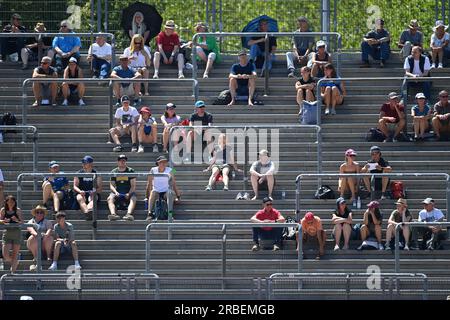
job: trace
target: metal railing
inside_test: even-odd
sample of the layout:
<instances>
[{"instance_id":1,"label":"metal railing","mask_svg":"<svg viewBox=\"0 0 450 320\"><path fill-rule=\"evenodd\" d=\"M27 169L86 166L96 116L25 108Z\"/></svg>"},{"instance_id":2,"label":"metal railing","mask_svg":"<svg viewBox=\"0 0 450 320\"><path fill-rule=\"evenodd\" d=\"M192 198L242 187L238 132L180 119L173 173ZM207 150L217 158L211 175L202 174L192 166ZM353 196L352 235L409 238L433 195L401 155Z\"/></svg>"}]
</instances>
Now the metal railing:
<instances>
[{"instance_id":1,"label":"metal railing","mask_svg":"<svg viewBox=\"0 0 450 320\"><path fill-rule=\"evenodd\" d=\"M342 37L339 33L335 32L267 32L220 32L216 33L197 33L193 36L192 40L194 48L198 45L197 39L201 36L213 36L217 38L232 37L248 37L265 36L265 64L268 62L270 50L269 45L269 37L287 37L303 36L301 37L316 36L327 37L332 36L337 37L337 48L336 67L339 75L340 67L340 53L342 45ZM192 75L193 79L197 79L197 74L198 68L196 56L197 54L195 48L192 52L192 58L193 70ZM268 94L269 86L269 79L270 75L267 69L264 73L265 82L264 87L265 96L269 95Z\"/></svg>"},{"instance_id":2,"label":"metal railing","mask_svg":"<svg viewBox=\"0 0 450 320\"><path fill-rule=\"evenodd\" d=\"M331 291L337 291L337 294L344 294L346 299L349 300L353 294L358 299L362 299L361 295L365 293L371 296L378 294L386 300L388 295L392 301L395 297L400 297L402 292L401 283L402 279L407 281L404 290L409 296L411 293L411 287L412 281L422 281L422 286L414 289L418 295L422 296L422 300L427 300L428 296L428 277L422 273L401 273L398 272L394 273L291 273L276 273L267 278L267 300L277 299L276 294L281 295L280 299L286 299L287 294L291 295L291 298L299 299L298 295L303 296L307 299L314 289L313 287L319 284L327 285L327 289L319 288L319 289ZM369 288L368 284L374 281L379 282ZM285 285L281 288L275 289L278 284L278 286ZM324 294L323 290L320 294Z\"/></svg>"},{"instance_id":3,"label":"metal railing","mask_svg":"<svg viewBox=\"0 0 450 320\"><path fill-rule=\"evenodd\" d=\"M22 207L22 183L26 177L38 178L36 177L44 178L52 176L53 177L89 177L93 179L93 184L94 188L92 197L95 199L97 182L97 177L116 177L120 176L133 177L137 179L139 177L147 177L150 175L156 177L167 177L169 180L169 191L167 197L167 204L169 212L173 211L173 203L172 180L171 175L166 173L161 173L155 174L147 172L121 173L107 173L103 172L91 173L70 173L64 172L62 173L24 173L20 174L17 178L17 201L18 207ZM97 237L97 232L98 206L97 201L93 200L92 223L92 238L94 241ZM172 222L172 219L169 214L169 222Z\"/></svg>"}]
</instances>

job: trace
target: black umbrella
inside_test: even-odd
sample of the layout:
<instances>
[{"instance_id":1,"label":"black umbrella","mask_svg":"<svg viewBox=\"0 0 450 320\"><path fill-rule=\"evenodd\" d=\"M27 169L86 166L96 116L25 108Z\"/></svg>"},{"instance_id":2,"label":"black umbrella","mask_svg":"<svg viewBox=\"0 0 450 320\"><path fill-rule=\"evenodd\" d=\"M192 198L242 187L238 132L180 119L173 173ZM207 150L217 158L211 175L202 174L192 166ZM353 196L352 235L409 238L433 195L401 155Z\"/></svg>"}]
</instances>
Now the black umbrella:
<instances>
[{"instance_id":1,"label":"black umbrella","mask_svg":"<svg viewBox=\"0 0 450 320\"><path fill-rule=\"evenodd\" d=\"M144 21L146 28L150 33L149 40L153 38L160 32L163 19L159 13L154 6L140 2L135 2L122 10L121 24L127 37L129 37L129 30L132 29L132 22L134 14L138 11L142 13L144 17Z\"/></svg>"}]
</instances>

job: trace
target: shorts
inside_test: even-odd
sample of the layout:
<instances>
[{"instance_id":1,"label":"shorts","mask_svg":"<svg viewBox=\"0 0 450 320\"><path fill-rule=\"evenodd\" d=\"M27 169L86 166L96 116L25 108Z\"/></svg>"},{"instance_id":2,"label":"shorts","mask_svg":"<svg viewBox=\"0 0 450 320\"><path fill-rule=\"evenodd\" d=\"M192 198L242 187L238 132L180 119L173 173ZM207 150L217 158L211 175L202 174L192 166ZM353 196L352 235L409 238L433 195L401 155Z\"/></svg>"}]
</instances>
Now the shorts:
<instances>
[{"instance_id":1,"label":"shorts","mask_svg":"<svg viewBox=\"0 0 450 320\"><path fill-rule=\"evenodd\" d=\"M126 128L126 129L121 126L122 127L116 127L115 129L120 132L117 134L121 137L125 135L131 135L130 129L128 129L132 127L130 127ZM131 125L134 126L135 126L135 124Z\"/></svg>"},{"instance_id":2,"label":"shorts","mask_svg":"<svg viewBox=\"0 0 450 320\"><path fill-rule=\"evenodd\" d=\"M226 168L230 168L230 165L226 164L220 165L217 164L213 165L212 169L213 167L213 169L217 167L219 170L220 171L221 171Z\"/></svg>"},{"instance_id":3,"label":"shorts","mask_svg":"<svg viewBox=\"0 0 450 320\"><path fill-rule=\"evenodd\" d=\"M134 93L134 88L132 83L128 83L130 84L121 84L120 87L120 96L126 95L131 96L133 96L135 92Z\"/></svg>"},{"instance_id":4,"label":"shorts","mask_svg":"<svg viewBox=\"0 0 450 320\"><path fill-rule=\"evenodd\" d=\"M130 194L130 198L128 200L123 197L116 197L114 193L110 193L110 196L108 196L114 199L114 201L115 205L119 207L124 207L128 206L129 202L131 199L131 198L136 197L136 194L134 192Z\"/></svg>"},{"instance_id":5,"label":"shorts","mask_svg":"<svg viewBox=\"0 0 450 320\"><path fill-rule=\"evenodd\" d=\"M90 200L91 195L90 194L86 194L85 199L85 203L88 204ZM97 202L98 204L101 200L101 194L98 193L96 194L97 198ZM89 191L84 191L87 192L91 192Z\"/></svg>"},{"instance_id":6,"label":"shorts","mask_svg":"<svg viewBox=\"0 0 450 320\"><path fill-rule=\"evenodd\" d=\"M145 124L144 128L144 132L146 135L150 135L152 131L152 126L146 126Z\"/></svg>"},{"instance_id":7,"label":"shorts","mask_svg":"<svg viewBox=\"0 0 450 320\"><path fill-rule=\"evenodd\" d=\"M43 99L47 98L51 98L51 86L50 88L51 83L40 83L41 89L41 96Z\"/></svg>"},{"instance_id":8,"label":"shorts","mask_svg":"<svg viewBox=\"0 0 450 320\"><path fill-rule=\"evenodd\" d=\"M60 251L60 257L67 255L68 256L72 256L72 247L70 243L66 244L64 242L61 246Z\"/></svg>"},{"instance_id":9,"label":"shorts","mask_svg":"<svg viewBox=\"0 0 450 320\"><path fill-rule=\"evenodd\" d=\"M173 57L173 61L172 64L173 64L177 63L178 55L179 54L181 53L179 52ZM166 59L170 59L172 52L164 52L166 57L168 58ZM162 63L164 62L164 58L162 54L160 54L160 62ZM159 52L158 50L157 52Z\"/></svg>"},{"instance_id":10,"label":"shorts","mask_svg":"<svg viewBox=\"0 0 450 320\"><path fill-rule=\"evenodd\" d=\"M4 244L20 245L22 240L21 234L21 230L18 228L13 228L11 229L7 229L3 232L3 236L2 239Z\"/></svg>"},{"instance_id":11,"label":"shorts","mask_svg":"<svg viewBox=\"0 0 450 320\"><path fill-rule=\"evenodd\" d=\"M79 94L78 93L78 85L71 84L67 85L69 86L69 90L71 95Z\"/></svg>"}]
</instances>

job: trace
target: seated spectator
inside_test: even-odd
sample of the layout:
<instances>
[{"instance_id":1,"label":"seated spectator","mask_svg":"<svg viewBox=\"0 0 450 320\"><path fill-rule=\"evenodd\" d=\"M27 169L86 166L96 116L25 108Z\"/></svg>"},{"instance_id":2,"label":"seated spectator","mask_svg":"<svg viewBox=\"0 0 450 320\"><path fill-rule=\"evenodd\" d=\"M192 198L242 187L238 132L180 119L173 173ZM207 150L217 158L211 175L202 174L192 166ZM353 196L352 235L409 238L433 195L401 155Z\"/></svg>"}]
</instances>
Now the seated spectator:
<instances>
[{"instance_id":1,"label":"seated spectator","mask_svg":"<svg viewBox=\"0 0 450 320\"><path fill-rule=\"evenodd\" d=\"M37 231L32 227L28 227L27 230L29 235L27 241L27 246L28 250L32 253L33 257L33 264L29 266L30 271L36 271L37 267L36 263L38 254L38 246L37 237L39 232L41 237L42 247L42 253L44 253L47 260L51 260L52 251L53 247L53 227L51 222L45 218L48 213L46 206L38 205L30 211L33 217L33 218L26 223L31 224L36 224L38 229Z\"/></svg>"},{"instance_id":2,"label":"seated spectator","mask_svg":"<svg viewBox=\"0 0 450 320\"><path fill-rule=\"evenodd\" d=\"M248 45L250 48L250 62L255 64L258 57L265 58L265 35L252 37L252 39L248 41ZM276 37L269 36L269 53L268 57L269 57L268 61L265 61L262 70L261 76L263 76L264 71L266 70L270 71L272 68L272 64L276 59L275 53L277 45ZM259 22L258 32L268 32L268 21L263 19L262 18Z\"/></svg>"},{"instance_id":3,"label":"seated spectator","mask_svg":"<svg viewBox=\"0 0 450 320\"><path fill-rule=\"evenodd\" d=\"M287 52L286 57L288 73L288 77L295 77L294 70L295 72L295 64L298 64L300 66L304 66L307 64L309 55L312 51L312 48L314 44L314 36L295 35L292 40L293 48L293 52ZM308 20L304 17L298 17L297 22L298 29L296 32L300 33L305 32L311 32Z\"/></svg>"},{"instance_id":4,"label":"seated spectator","mask_svg":"<svg viewBox=\"0 0 450 320\"><path fill-rule=\"evenodd\" d=\"M425 226L421 227L413 227L413 242L416 243L418 236L422 236L422 242L421 249L433 250L440 248L440 241L446 239L446 231L442 227L436 226ZM422 201L424 209L419 212L418 221L421 222L444 222L444 215L440 209L435 208L435 201L431 198L427 198ZM416 244L413 248L417 249Z\"/></svg>"},{"instance_id":5,"label":"seated spectator","mask_svg":"<svg viewBox=\"0 0 450 320\"><path fill-rule=\"evenodd\" d=\"M7 60L7 57L9 57L11 61L15 62L19 61L21 50L24 47L25 39L24 37L2 37L0 40L0 63ZM21 23L21 17L18 13L14 13L11 18L11 22L4 27L3 30L4 33L26 33L27 31L25 27Z\"/></svg>"},{"instance_id":6,"label":"seated spectator","mask_svg":"<svg viewBox=\"0 0 450 320\"><path fill-rule=\"evenodd\" d=\"M392 173L392 168L389 164L385 159L381 157L381 149L377 146L370 147L371 159L368 160L366 165L361 169L361 173L368 173L366 172L375 173ZM386 191L389 181L389 177L376 177L374 180L375 186L374 184L374 190L379 192L380 188L382 193L381 196L381 200L386 199L387 195ZM371 190L370 179L369 177L364 177L364 183L367 190Z\"/></svg>"},{"instance_id":7,"label":"seated spectator","mask_svg":"<svg viewBox=\"0 0 450 320\"><path fill-rule=\"evenodd\" d=\"M11 264L10 270L11 274L15 273L17 269L19 262L18 258L22 241L22 236L20 227L12 227L12 226L23 223L23 218L21 209L17 207L16 199L12 195L8 195L2 205L3 206L0 210L0 224L5 225L10 227L4 229L3 234L2 243L3 241L2 251L3 259Z\"/></svg>"},{"instance_id":8,"label":"seated spectator","mask_svg":"<svg viewBox=\"0 0 450 320\"><path fill-rule=\"evenodd\" d=\"M135 35L139 35L144 38L143 39L143 43L147 46L149 46L150 38L150 29L147 28L147 26L144 21L144 16L142 12L138 11L136 11L133 16L131 25L131 29L128 30L128 35L131 40Z\"/></svg>"},{"instance_id":9,"label":"seated spectator","mask_svg":"<svg viewBox=\"0 0 450 320\"><path fill-rule=\"evenodd\" d=\"M86 105L83 99L85 91L85 86L83 82L73 82L71 80L62 83L62 89L64 100L62 104L63 106L67 106L69 102L68 103L68 98L74 96L78 96L78 102L79 106L84 106ZM77 79L84 78L82 69L78 65L76 58L70 57L68 65L64 71L64 79Z\"/></svg>"},{"instance_id":10,"label":"seated spectator","mask_svg":"<svg viewBox=\"0 0 450 320\"><path fill-rule=\"evenodd\" d=\"M401 224L402 235L404 239L404 250L409 250L410 228L408 225L403 225L402 223L408 222L412 222L412 216L407 207L407 199L399 198L396 203L397 208L392 212L390 217L388 221L388 226L386 232L386 237L385 250L391 250L390 241L391 243L391 238L395 237L395 229L398 224Z\"/></svg>"},{"instance_id":11,"label":"seated spectator","mask_svg":"<svg viewBox=\"0 0 450 320\"><path fill-rule=\"evenodd\" d=\"M110 178L110 188L111 192L107 200L109 211L108 220L113 221L121 219L117 213L116 204L121 209L127 209L127 214L123 216L123 220L130 221L134 221L134 216L133 216L136 205L137 199L135 191L136 191L136 177L124 176L115 176ZM133 173L136 171L132 168L127 166L127 156L122 154L117 157L118 165L117 167L110 172L116 174L125 173Z\"/></svg>"},{"instance_id":12,"label":"seated spectator","mask_svg":"<svg viewBox=\"0 0 450 320\"><path fill-rule=\"evenodd\" d=\"M167 201L167 194L170 190L170 186L169 179L165 177L159 177L151 175L148 175L146 190L146 199L149 199L148 209L147 222L151 222L152 219L155 218L155 212L154 205L156 200L161 196ZM168 160L163 156L159 156L156 161L156 166L151 168L150 173L152 174L165 173L171 175L171 180L172 188L175 193L175 203L179 202L181 195L176 184L176 181L173 170L172 168L168 167Z\"/></svg>"},{"instance_id":13,"label":"seated spectator","mask_svg":"<svg viewBox=\"0 0 450 320\"><path fill-rule=\"evenodd\" d=\"M256 68L254 64L250 61L248 61L247 52L246 50L241 50L238 55L239 59L239 63L233 64L229 76L229 87L231 95L231 101L227 106L231 106L235 104L237 95L248 96L248 105L253 107L253 97L255 92L256 86Z\"/></svg>"},{"instance_id":14,"label":"seated spectator","mask_svg":"<svg viewBox=\"0 0 450 320\"><path fill-rule=\"evenodd\" d=\"M316 216L311 212L307 212L304 217L301 221L302 231L302 240L305 244L308 240L313 239L317 239L319 246L319 252L317 256L316 255L316 260L320 260L320 259L324 254L324 249L326 242L326 233L322 226L320 217ZM297 242L299 241L297 233Z\"/></svg>"},{"instance_id":15,"label":"seated spectator","mask_svg":"<svg viewBox=\"0 0 450 320\"><path fill-rule=\"evenodd\" d=\"M69 181L66 177L58 176L50 176L44 178L44 181L42 185L43 195L43 203L45 206L50 199L54 200L53 201L53 206L55 213L59 212L63 208L63 203L67 198L68 195L67 192L69 188ZM51 161L48 165L50 173L55 174L60 173L60 165L55 161Z\"/></svg>"},{"instance_id":16,"label":"seated spectator","mask_svg":"<svg viewBox=\"0 0 450 320\"><path fill-rule=\"evenodd\" d=\"M139 144L138 153L144 153L144 148L143 144L153 144L153 152L157 152L159 151L157 143L157 124L156 119L152 116L150 108L144 105L139 112L140 114L138 122L138 138Z\"/></svg>"},{"instance_id":17,"label":"seated spectator","mask_svg":"<svg viewBox=\"0 0 450 320\"><path fill-rule=\"evenodd\" d=\"M337 105L341 105L344 103L344 99L347 94L345 86L343 80L331 80L325 81L320 83L321 91L321 97L326 107L325 111L325 115L330 115L330 106L331 108L331 114L333 115L337 114L335 109ZM326 79L339 78L333 65L331 64L325 64L324 70L325 76L321 79Z\"/></svg>"},{"instance_id":18,"label":"seated spectator","mask_svg":"<svg viewBox=\"0 0 450 320\"><path fill-rule=\"evenodd\" d=\"M417 93L415 97L418 105L413 106L411 110L411 115L413 119L414 133L414 138L416 141L424 139L424 134L429 128L430 121L431 117L431 110L430 106L426 102L426 96L422 93Z\"/></svg>"},{"instance_id":19,"label":"seated spectator","mask_svg":"<svg viewBox=\"0 0 450 320\"><path fill-rule=\"evenodd\" d=\"M4 178L1 168L0 171L0 203L4 203Z\"/></svg>"},{"instance_id":20,"label":"seated spectator","mask_svg":"<svg viewBox=\"0 0 450 320\"><path fill-rule=\"evenodd\" d=\"M260 250L259 240L273 240L273 251L277 251L280 250L282 238L282 234L283 228L263 227L253 227L253 240L254 244L252 247L252 251L256 251ZM263 200L263 204L264 208L256 213L250 220L254 223L284 223L285 219L278 210L273 208L273 199L270 197L265 197Z\"/></svg>"},{"instance_id":21,"label":"seated spectator","mask_svg":"<svg viewBox=\"0 0 450 320\"><path fill-rule=\"evenodd\" d=\"M40 52L43 56L47 56L53 59L54 53L52 49L52 39L49 37L42 37L41 35L37 35L30 44L26 44L24 48L21 49L21 57L23 65L21 70L26 70L28 67L28 62L30 59L37 60ZM33 30L37 33L41 33L46 32L46 28L44 23L38 22Z\"/></svg>"},{"instance_id":22,"label":"seated spectator","mask_svg":"<svg viewBox=\"0 0 450 320\"><path fill-rule=\"evenodd\" d=\"M316 44L316 52L310 55L311 58L307 65L312 69L311 73L312 77L324 77L324 69L325 65L333 63L332 62L331 54L327 53L326 42L322 40L318 40Z\"/></svg>"},{"instance_id":23,"label":"seated spectator","mask_svg":"<svg viewBox=\"0 0 450 320\"><path fill-rule=\"evenodd\" d=\"M423 77L428 77L430 69L431 68L429 58L425 55L423 55L420 47L414 46L411 51L411 55L405 59L404 66L405 73L406 77L410 78ZM416 88L424 93L427 99L430 99L431 82L427 81L423 81L419 82L415 81L406 81L407 88L413 87Z\"/></svg>"},{"instance_id":24,"label":"seated spectator","mask_svg":"<svg viewBox=\"0 0 450 320\"><path fill-rule=\"evenodd\" d=\"M206 140L208 150L208 154L211 155L212 151L212 146L211 142L213 138L207 134L207 129L196 128L190 130L187 134L186 145L186 149L185 162L189 162L191 159L192 145L193 141L200 141L201 144ZM200 100L195 103L195 112L190 115L189 122L189 126L211 126L213 122L213 115L205 111L206 106L204 101Z\"/></svg>"},{"instance_id":25,"label":"seated spectator","mask_svg":"<svg viewBox=\"0 0 450 320\"><path fill-rule=\"evenodd\" d=\"M117 81L113 83L113 87L114 95L117 100L116 107L120 107L121 103L121 98L123 95L134 96L134 103L133 107L136 107L140 101L140 82L125 82L121 83ZM119 56L120 65L113 68L113 70L110 76L111 78L120 79L136 79L141 78L141 74L133 68L129 66L129 61L127 56L123 55Z\"/></svg>"},{"instance_id":26,"label":"seated spectator","mask_svg":"<svg viewBox=\"0 0 450 320\"><path fill-rule=\"evenodd\" d=\"M344 234L344 243L343 250L349 250L349 242L352 232L352 211L347 206L346 202L344 198L341 197L336 200L336 209L332 215L332 222L334 226L332 233L335 240L335 244L334 251L340 250L340 245L341 235Z\"/></svg>"},{"instance_id":27,"label":"seated spectator","mask_svg":"<svg viewBox=\"0 0 450 320\"><path fill-rule=\"evenodd\" d=\"M259 189L266 187L268 190L268 197L272 198L272 194L275 182L274 176L275 170L275 164L270 159L268 151L263 149L259 153L259 160L255 161L250 168L251 182L254 194L254 197L250 200L257 200L258 196Z\"/></svg>"},{"instance_id":28,"label":"seated spectator","mask_svg":"<svg viewBox=\"0 0 450 320\"><path fill-rule=\"evenodd\" d=\"M450 34L444 31L449 27L444 25L443 21L437 20L433 29L434 32L431 37L430 45L432 52L432 61L431 68L436 68L437 63L439 68L443 68L443 58L450 58L450 48L449 44L450 40Z\"/></svg>"},{"instance_id":29,"label":"seated spectator","mask_svg":"<svg viewBox=\"0 0 450 320\"><path fill-rule=\"evenodd\" d=\"M361 239L363 241L370 237L376 237L378 244L378 249L383 251L384 247L382 245L382 214L379 208L379 202L375 201L371 201L367 206L369 208L364 212L363 221L360 231ZM358 250L362 250L362 244L358 249Z\"/></svg>"},{"instance_id":30,"label":"seated spectator","mask_svg":"<svg viewBox=\"0 0 450 320\"><path fill-rule=\"evenodd\" d=\"M184 66L184 58L183 54L179 52L180 46L180 42L179 35L173 30L177 27L172 19L165 22L164 30L159 33L156 38L157 49L154 56L154 65L155 69L153 78L155 79L159 78L159 71L160 61L167 65L170 65L176 62L178 63L178 79L184 78L183 70Z\"/></svg>"},{"instance_id":31,"label":"seated spectator","mask_svg":"<svg viewBox=\"0 0 450 320\"><path fill-rule=\"evenodd\" d=\"M161 121L164 126L163 137L163 152L168 152L169 143L169 139L170 129L174 126L178 126L181 121L181 117L177 115L175 109L176 109L176 105L172 103L167 103L165 109L165 113L161 117ZM183 138L185 141L186 135L184 130L175 130L173 133L173 142L175 146L178 143L180 135L184 133Z\"/></svg>"},{"instance_id":32,"label":"seated spectator","mask_svg":"<svg viewBox=\"0 0 450 320\"><path fill-rule=\"evenodd\" d=\"M205 173L212 169L212 172L205 190L209 192L213 188L218 176L218 175L222 175L222 180L224 185L223 190L228 192L229 186L229 174L232 165L234 170L238 172L243 172L237 166L235 162L234 156L234 152L233 148L229 145L227 145L227 139L225 134L220 134L218 138L218 145L214 149L213 156L207 169L204 170Z\"/></svg>"},{"instance_id":33,"label":"seated spectator","mask_svg":"<svg viewBox=\"0 0 450 320\"><path fill-rule=\"evenodd\" d=\"M74 260L74 265L76 269L81 269L78 258L78 251L77 244L74 238L74 230L73 225L65 220L66 216L65 212L58 212L55 217L57 222L54 226L53 231L54 231L55 241L53 255L53 260L49 270L53 271L57 271L57 264L60 256L67 254L72 256Z\"/></svg>"},{"instance_id":34,"label":"seated spectator","mask_svg":"<svg viewBox=\"0 0 450 320\"><path fill-rule=\"evenodd\" d=\"M406 129L406 125L404 107L403 103L399 102L399 96L395 92L391 92L388 96L388 102L384 103L381 108L379 116L378 127L385 137L384 143L389 141L396 142L398 141L399 134ZM394 130L393 136L389 131Z\"/></svg>"},{"instance_id":35,"label":"seated spectator","mask_svg":"<svg viewBox=\"0 0 450 320\"><path fill-rule=\"evenodd\" d=\"M434 106L434 112L432 120L433 129L435 136L437 140L441 140L446 133L449 138L450 136L450 104L448 98L448 91L442 90L439 94L439 100Z\"/></svg>"},{"instance_id":36,"label":"seated spectator","mask_svg":"<svg viewBox=\"0 0 450 320\"><path fill-rule=\"evenodd\" d=\"M338 185L338 192L340 192L340 197L344 198L347 189L349 189L351 193L351 197L349 202L351 202L354 208L356 205L356 196L358 189L358 177L340 177ZM348 149L345 153L345 162L340 166L339 173L342 174L356 174L360 173L360 167L358 162L354 161L357 154L353 149Z\"/></svg>"},{"instance_id":37,"label":"seated spectator","mask_svg":"<svg viewBox=\"0 0 450 320\"><path fill-rule=\"evenodd\" d=\"M112 52L112 48L110 44L106 42L105 36L96 36L96 42L91 45L88 51L87 61L91 62L91 69L93 73L95 78L103 79L108 77L111 70Z\"/></svg>"},{"instance_id":38,"label":"seated spectator","mask_svg":"<svg viewBox=\"0 0 450 320\"><path fill-rule=\"evenodd\" d=\"M73 36L64 36L65 33L74 33L68 21L65 20L61 22L61 26L60 31L62 34L61 36L57 36L53 39L53 43L52 45L55 52L55 66L59 74L61 74L68 64L70 58L73 57L80 61L80 55L79 51L81 47L81 41L79 37Z\"/></svg>"},{"instance_id":39,"label":"seated spectator","mask_svg":"<svg viewBox=\"0 0 450 320\"><path fill-rule=\"evenodd\" d=\"M410 21L408 28L401 33L400 39L397 47L401 49L400 54L400 58L403 60L411 54L411 50L413 46L418 46L423 49L423 34L420 30L420 27L416 18Z\"/></svg>"},{"instance_id":40,"label":"seated spectator","mask_svg":"<svg viewBox=\"0 0 450 320\"><path fill-rule=\"evenodd\" d=\"M81 212L85 215L87 221L92 220L92 214L94 203L94 201L100 202L100 197L102 190L102 177L97 175L96 180L96 184L94 187L94 181L92 177L74 177L73 188L76 193L76 199L80 207ZM81 160L82 164L82 169L79 170L78 173L94 173L98 172L94 168L94 160L91 156L87 155Z\"/></svg>"},{"instance_id":41,"label":"seated spectator","mask_svg":"<svg viewBox=\"0 0 450 320\"><path fill-rule=\"evenodd\" d=\"M131 40L129 47L125 48L123 55L127 56L129 61L129 66L141 74L144 79L149 79L149 69L151 65L151 53L149 47L144 46L144 41L142 36L138 35L134 35ZM144 81L144 95L149 95L148 86L148 82Z\"/></svg>"},{"instance_id":42,"label":"seated spectator","mask_svg":"<svg viewBox=\"0 0 450 320\"><path fill-rule=\"evenodd\" d=\"M52 106L56 106L57 86L57 82L33 82L32 87L35 100L32 106L36 107L40 105L47 100L47 103L50 99ZM41 66L35 68L32 75L32 78L57 78L58 76L56 69L50 66L52 59L46 56L41 59Z\"/></svg>"},{"instance_id":43,"label":"seated spectator","mask_svg":"<svg viewBox=\"0 0 450 320\"><path fill-rule=\"evenodd\" d=\"M312 102L316 100L315 93L316 84L316 80L311 75L311 67L303 66L300 71L301 77L299 77L295 85L297 91L296 100L299 107L299 115L303 114L303 101L305 100L309 102Z\"/></svg>"},{"instance_id":44,"label":"seated spectator","mask_svg":"<svg viewBox=\"0 0 450 320\"><path fill-rule=\"evenodd\" d=\"M384 19L376 19L375 24L376 28L366 34L361 44L362 58L362 67L370 67L369 60L369 54L375 60L380 60L380 67L383 68L386 62L390 55L390 35L388 31L384 29Z\"/></svg>"},{"instance_id":45,"label":"seated spectator","mask_svg":"<svg viewBox=\"0 0 450 320\"><path fill-rule=\"evenodd\" d=\"M123 106L117 109L116 110L114 117L116 121L116 126L110 129L109 132L115 144L113 151L118 152L124 151L120 141L119 137L126 135L130 135L132 140L132 147L131 152L138 152L138 146L137 144L138 140L137 123L138 125L139 113L135 107L130 106L130 100L128 96L122 96L121 102Z\"/></svg>"}]
</instances>

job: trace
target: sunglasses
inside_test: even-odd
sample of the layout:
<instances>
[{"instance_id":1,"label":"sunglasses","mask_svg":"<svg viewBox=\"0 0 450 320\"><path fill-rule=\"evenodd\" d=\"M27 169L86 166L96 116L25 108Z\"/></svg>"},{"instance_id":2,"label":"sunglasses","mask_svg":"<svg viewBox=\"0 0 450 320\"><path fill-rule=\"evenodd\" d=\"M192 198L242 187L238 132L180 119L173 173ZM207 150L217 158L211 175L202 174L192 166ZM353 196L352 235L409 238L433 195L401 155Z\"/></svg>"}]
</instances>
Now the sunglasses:
<instances>
[{"instance_id":1,"label":"sunglasses","mask_svg":"<svg viewBox=\"0 0 450 320\"><path fill-rule=\"evenodd\" d=\"M45 65L49 64L49 62L41 62L41 64Z\"/></svg>"},{"instance_id":2,"label":"sunglasses","mask_svg":"<svg viewBox=\"0 0 450 320\"><path fill-rule=\"evenodd\" d=\"M42 211L36 211L36 214L43 214L46 212Z\"/></svg>"},{"instance_id":3,"label":"sunglasses","mask_svg":"<svg viewBox=\"0 0 450 320\"><path fill-rule=\"evenodd\" d=\"M380 153L381 152L372 152L371 155L376 155Z\"/></svg>"},{"instance_id":4,"label":"sunglasses","mask_svg":"<svg viewBox=\"0 0 450 320\"><path fill-rule=\"evenodd\" d=\"M69 26L65 25L62 25L61 28L67 28Z\"/></svg>"},{"instance_id":5,"label":"sunglasses","mask_svg":"<svg viewBox=\"0 0 450 320\"><path fill-rule=\"evenodd\" d=\"M134 44L142 44L142 42L134 42Z\"/></svg>"},{"instance_id":6,"label":"sunglasses","mask_svg":"<svg viewBox=\"0 0 450 320\"><path fill-rule=\"evenodd\" d=\"M356 157L356 155L349 155L349 157Z\"/></svg>"},{"instance_id":7,"label":"sunglasses","mask_svg":"<svg viewBox=\"0 0 450 320\"><path fill-rule=\"evenodd\" d=\"M267 203L264 205L268 206L272 206L272 203Z\"/></svg>"},{"instance_id":8,"label":"sunglasses","mask_svg":"<svg viewBox=\"0 0 450 320\"><path fill-rule=\"evenodd\" d=\"M440 98L448 98L450 96L446 95L442 95L444 96L440 96Z\"/></svg>"}]
</instances>

